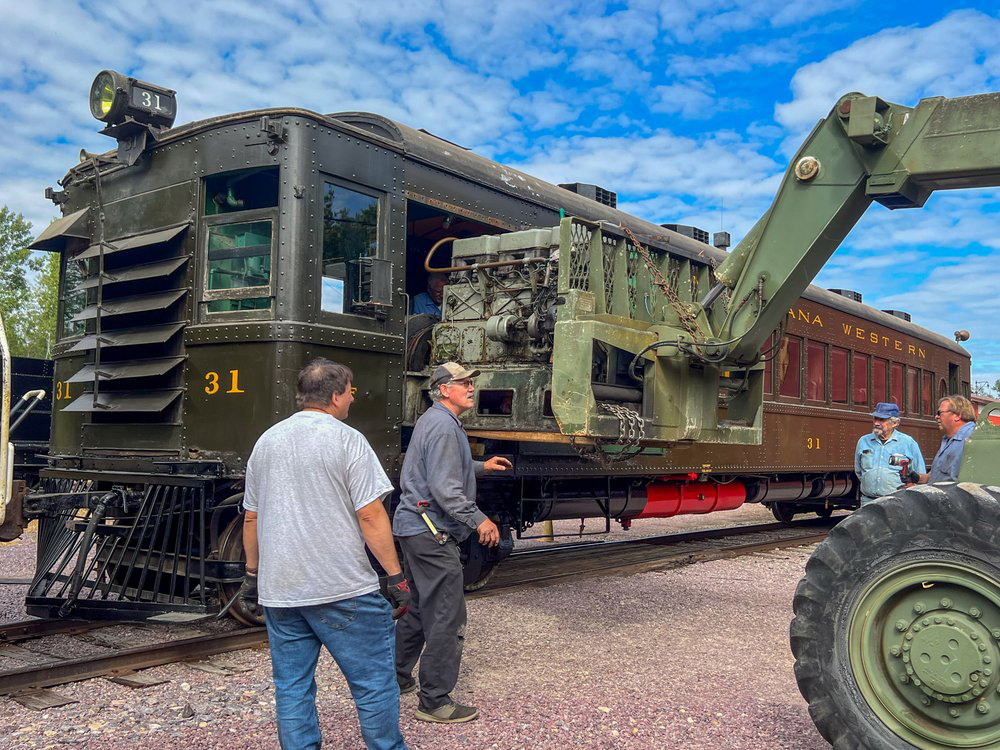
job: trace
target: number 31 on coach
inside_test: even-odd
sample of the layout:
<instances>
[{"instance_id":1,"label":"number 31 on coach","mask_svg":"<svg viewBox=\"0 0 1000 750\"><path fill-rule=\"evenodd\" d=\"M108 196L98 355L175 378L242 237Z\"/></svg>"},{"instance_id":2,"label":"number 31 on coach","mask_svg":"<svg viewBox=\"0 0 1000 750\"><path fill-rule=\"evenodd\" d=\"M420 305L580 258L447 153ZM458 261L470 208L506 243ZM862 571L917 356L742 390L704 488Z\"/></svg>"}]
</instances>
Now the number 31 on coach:
<instances>
[{"instance_id":1,"label":"number 31 on coach","mask_svg":"<svg viewBox=\"0 0 1000 750\"><path fill-rule=\"evenodd\" d=\"M209 371L205 376L206 384L204 388L204 392L209 395L215 395L220 393L231 394L240 394L246 392L239 387L239 369L229 370L229 375L228 379L214 371ZM228 385L227 389L223 391L222 388Z\"/></svg>"}]
</instances>

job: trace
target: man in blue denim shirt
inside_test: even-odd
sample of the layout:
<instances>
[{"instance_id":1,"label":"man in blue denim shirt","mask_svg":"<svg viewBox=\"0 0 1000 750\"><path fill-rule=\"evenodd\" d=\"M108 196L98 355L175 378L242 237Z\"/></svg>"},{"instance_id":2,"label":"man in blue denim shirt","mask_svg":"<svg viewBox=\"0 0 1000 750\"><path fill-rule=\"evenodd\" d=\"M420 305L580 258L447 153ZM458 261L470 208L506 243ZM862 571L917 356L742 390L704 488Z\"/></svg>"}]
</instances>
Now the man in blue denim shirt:
<instances>
[{"instance_id":1,"label":"man in blue denim shirt","mask_svg":"<svg viewBox=\"0 0 1000 750\"><path fill-rule=\"evenodd\" d=\"M900 422L899 408L896 404L880 402L871 414L873 421L873 430L859 439L855 454L855 472L861 481L860 492L862 505L895 491L903 485L899 466L890 466L889 459L894 454L900 454L910 460L909 471L911 476L923 474L926 466L920 450L915 440L897 429Z\"/></svg>"},{"instance_id":2,"label":"man in blue denim shirt","mask_svg":"<svg viewBox=\"0 0 1000 750\"><path fill-rule=\"evenodd\" d=\"M954 394L943 397L939 402L936 416L940 430L944 433L940 447L932 462L930 474L921 478L928 482L957 481L965 442L975 427L975 414L971 402L963 396Z\"/></svg>"}]
</instances>

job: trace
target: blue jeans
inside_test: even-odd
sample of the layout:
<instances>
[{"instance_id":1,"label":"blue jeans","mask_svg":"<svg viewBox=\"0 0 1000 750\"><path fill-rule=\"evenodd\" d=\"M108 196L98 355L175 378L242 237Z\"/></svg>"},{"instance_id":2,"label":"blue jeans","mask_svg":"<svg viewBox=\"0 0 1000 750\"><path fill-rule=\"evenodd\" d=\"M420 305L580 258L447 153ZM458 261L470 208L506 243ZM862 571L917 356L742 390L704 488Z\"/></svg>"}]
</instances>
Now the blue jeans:
<instances>
[{"instance_id":1,"label":"blue jeans","mask_svg":"<svg viewBox=\"0 0 1000 750\"><path fill-rule=\"evenodd\" d=\"M406 746L400 728L400 696L394 670L395 644L391 608L378 591L352 598L325 604L300 607L265 607L265 620L268 631L275 689L279 740L283 750L309 750L321 748L321 736L315 702L316 689L315 672L321 645L326 646L346 678L356 705L362 735L367 747L372 750L405 750Z\"/></svg>"}]
</instances>

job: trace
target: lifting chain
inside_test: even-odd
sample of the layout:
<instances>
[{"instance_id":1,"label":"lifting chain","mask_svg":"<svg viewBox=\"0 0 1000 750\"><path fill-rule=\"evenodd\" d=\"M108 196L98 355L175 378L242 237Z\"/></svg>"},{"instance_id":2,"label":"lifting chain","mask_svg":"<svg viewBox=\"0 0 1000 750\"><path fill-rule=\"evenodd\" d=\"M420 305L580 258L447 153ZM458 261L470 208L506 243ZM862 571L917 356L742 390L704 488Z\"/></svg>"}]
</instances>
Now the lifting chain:
<instances>
[{"instance_id":1,"label":"lifting chain","mask_svg":"<svg viewBox=\"0 0 1000 750\"><path fill-rule=\"evenodd\" d=\"M708 338L702 332L698 323L697 315L686 305L682 303L675 289L663 275L652 258L647 248L639 241L628 227L620 225L622 229L633 243L637 253L644 263L653 281L659 288L676 313L683 328L690 335L694 341L700 341Z\"/></svg>"},{"instance_id":2,"label":"lifting chain","mask_svg":"<svg viewBox=\"0 0 1000 750\"><path fill-rule=\"evenodd\" d=\"M597 461L603 468L627 461L639 454L642 450L641 442L645 436L645 421L638 413L622 406L601 402L599 406L617 418L619 422L619 434L618 438L607 443L620 446L621 450L615 454L608 454L601 448L602 442L596 439L594 445L585 447L577 443L573 435L568 436L570 444L580 457L590 461Z\"/></svg>"}]
</instances>

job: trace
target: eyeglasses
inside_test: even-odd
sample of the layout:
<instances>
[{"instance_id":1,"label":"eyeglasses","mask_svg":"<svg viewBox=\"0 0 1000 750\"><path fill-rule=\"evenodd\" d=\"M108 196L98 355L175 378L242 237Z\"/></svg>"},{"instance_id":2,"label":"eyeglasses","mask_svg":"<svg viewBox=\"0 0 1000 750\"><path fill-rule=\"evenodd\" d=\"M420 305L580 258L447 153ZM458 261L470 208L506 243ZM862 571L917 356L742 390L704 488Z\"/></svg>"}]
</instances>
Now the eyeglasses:
<instances>
[{"instance_id":1,"label":"eyeglasses","mask_svg":"<svg viewBox=\"0 0 1000 750\"><path fill-rule=\"evenodd\" d=\"M951 410L938 410L936 413L937 416L939 416L946 413L955 413Z\"/></svg>"},{"instance_id":2,"label":"eyeglasses","mask_svg":"<svg viewBox=\"0 0 1000 750\"><path fill-rule=\"evenodd\" d=\"M458 386L466 388L470 390L476 388L472 380L460 380L444 384L449 387L452 386Z\"/></svg>"}]
</instances>

